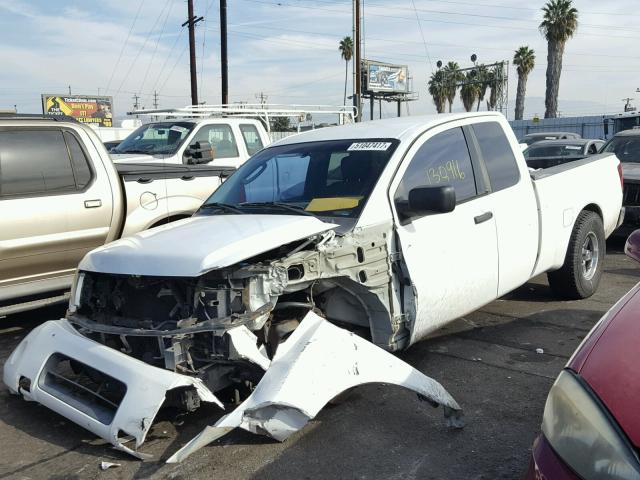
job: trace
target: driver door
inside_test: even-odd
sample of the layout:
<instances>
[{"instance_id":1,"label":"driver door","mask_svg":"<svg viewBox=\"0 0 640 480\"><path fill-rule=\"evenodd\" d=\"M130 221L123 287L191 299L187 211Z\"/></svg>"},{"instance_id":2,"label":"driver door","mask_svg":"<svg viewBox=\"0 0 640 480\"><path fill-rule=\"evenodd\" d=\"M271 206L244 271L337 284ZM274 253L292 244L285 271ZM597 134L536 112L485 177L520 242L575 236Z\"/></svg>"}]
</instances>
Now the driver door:
<instances>
[{"instance_id":1,"label":"driver door","mask_svg":"<svg viewBox=\"0 0 640 480\"><path fill-rule=\"evenodd\" d=\"M453 127L449 124L427 132L409 150L389 190L396 220L399 245L413 289L405 289L405 303L415 303L411 329L411 342L416 341L448 322L472 311L496 298L498 286L498 256L495 220L492 211L492 197L487 195L480 164L472 160L462 126ZM452 185L456 193L456 205L453 211L446 213L434 213L401 221L395 207L397 201L406 201L412 187ZM408 304L407 311L411 312L412 308Z\"/></svg>"}]
</instances>

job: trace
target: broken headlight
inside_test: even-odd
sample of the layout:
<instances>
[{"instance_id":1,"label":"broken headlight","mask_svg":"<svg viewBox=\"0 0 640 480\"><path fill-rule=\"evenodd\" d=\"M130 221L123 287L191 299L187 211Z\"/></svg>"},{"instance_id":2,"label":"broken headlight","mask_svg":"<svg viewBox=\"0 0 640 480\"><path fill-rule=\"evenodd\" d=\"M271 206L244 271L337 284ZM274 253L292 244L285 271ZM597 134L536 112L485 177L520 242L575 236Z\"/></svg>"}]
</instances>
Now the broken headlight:
<instances>
[{"instance_id":1,"label":"broken headlight","mask_svg":"<svg viewBox=\"0 0 640 480\"><path fill-rule=\"evenodd\" d=\"M542 425L542 431L557 454L583 479L617 480L631 480L640 479L640 462L626 438L614 421L592 392L570 371L563 370L550 390L545 407Z\"/></svg>"}]
</instances>

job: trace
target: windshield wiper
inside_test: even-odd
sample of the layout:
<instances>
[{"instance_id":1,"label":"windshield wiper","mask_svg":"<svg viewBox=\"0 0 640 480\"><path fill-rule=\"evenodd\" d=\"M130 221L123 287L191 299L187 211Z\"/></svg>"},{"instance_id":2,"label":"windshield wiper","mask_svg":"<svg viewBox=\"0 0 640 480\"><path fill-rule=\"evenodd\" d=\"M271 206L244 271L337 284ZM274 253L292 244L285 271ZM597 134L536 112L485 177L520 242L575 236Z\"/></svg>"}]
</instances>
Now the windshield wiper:
<instances>
[{"instance_id":1,"label":"windshield wiper","mask_svg":"<svg viewBox=\"0 0 640 480\"><path fill-rule=\"evenodd\" d=\"M122 154L141 154L152 155L152 151L146 150L141 150L132 149L124 151L119 151L117 150L111 153Z\"/></svg>"},{"instance_id":2,"label":"windshield wiper","mask_svg":"<svg viewBox=\"0 0 640 480\"><path fill-rule=\"evenodd\" d=\"M289 204L281 202L246 202L238 205L239 207L260 208L279 208L283 210L287 210L299 214L309 216L315 216L312 212L306 211L304 207Z\"/></svg>"},{"instance_id":3,"label":"windshield wiper","mask_svg":"<svg viewBox=\"0 0 640 480\"><path fill-rule=\"evenodd\" d=\"M212 209L219 209L228 212L241 214L245 214L247 212L244 212L235 206L229 204L223 203L216 202L212 203L206 203L201 206L199 210Z\"/></svg>"}]
</instances>

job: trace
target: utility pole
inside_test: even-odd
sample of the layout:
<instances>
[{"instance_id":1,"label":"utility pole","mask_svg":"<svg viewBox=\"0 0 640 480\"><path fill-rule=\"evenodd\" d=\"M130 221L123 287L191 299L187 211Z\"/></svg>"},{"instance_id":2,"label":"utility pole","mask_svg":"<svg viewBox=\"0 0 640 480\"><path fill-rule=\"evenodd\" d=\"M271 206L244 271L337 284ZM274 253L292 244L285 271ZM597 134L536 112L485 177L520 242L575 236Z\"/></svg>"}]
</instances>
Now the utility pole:
<instances>
[{"instance_id":1,"label":"utility pole","mask_svg":"<svg viewBox=\"0 0 640 480\"><path fill-rule=\"evenodd\" d=\"M153 104L155 109L159 108L158 107L158 96L157 91L154 91L153 98Z\"/></svg>"},{"instance_id":2,"label":"utility pole","mask_svg":"<svg viewBox=\"0 0 640 480\"><path fill-rule=\"evenodd\" d=\"M220 41L221 49L221 84L222 104L225 105L229 103L228 98L228 68L227 45L227 4L226 0L220 0L220 31L221 37Z\"/></svg>"},{"instance_id":3,"label":"utility pole","mask_svg":"<svg viewBox=\"0 0 640 480\"><path fill-rule=\"evenodd\" d=\"M71 87L69 84L68 89L69 95L73 94L71 92Z\"/></svg>"},{"instance_id":4,"label":"utility pole","mask_svg":"<svg viewBox=\"0 0 640 480\"><path fill-rule=\"evenodd\" d=\"M188 20L181 25L183 27L188 24L189 29L190 65L191 93L192 105L198 105L197 82L196 56L195 35L195 24L203 20L205 17L194 17L193 8L193 0L188 0Z\"/></svg>"},{"instance_id":5,"label":"utility pole","mask_svg":"<svg viewBox=\"0 0 640 480\"><path fill-rule=\"evenodd\" d=\"M133 106L134 110L138 110L139 106L138 99L139 101L139 96L138 94L134 94L132 97L133 101L134 99L134 104Z\"/></svg>"},{"instance_id":6,"label":"utility pole","mask_svg":"<svg viewBox=\"0 0 640 480\"><path fill-rule=\"evenodd\" d=\"M261 93L255 95L255 98L259 100L261 105L265 105L267 100L268 96L262 92L259 92Z\"/></svg>"},{"instance_id":7,"label":"utility pole","mask_svg":"<svg viewBox=\"0 0 640 480\"><path fill-rule=\"evenodd\" d=\"M354 26L355 51L354 58L354 105L357 109L356 122L361 121L361 65L360 48L361 44L360 33L361 22L360 15L360 0L353 0Z\"/></svg>"}]
</instances>

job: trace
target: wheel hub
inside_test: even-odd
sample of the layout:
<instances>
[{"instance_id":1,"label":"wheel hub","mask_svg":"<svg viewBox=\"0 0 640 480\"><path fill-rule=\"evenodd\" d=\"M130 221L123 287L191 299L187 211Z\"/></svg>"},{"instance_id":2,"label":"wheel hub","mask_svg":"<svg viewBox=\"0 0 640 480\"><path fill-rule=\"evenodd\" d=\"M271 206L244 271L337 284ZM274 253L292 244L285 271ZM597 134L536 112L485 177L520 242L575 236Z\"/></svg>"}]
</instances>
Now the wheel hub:
<instances>
[{"instance_id":1,"label":"wheel hub","mask_svg":"<svg viewBox=\"0 0 640 480\"><path fill-rule=\"evenodd\" d=\"M582 255L581 262L582 274L585 279L590 280L595 274L597 270L599 259L599 246L597 237L593 232L589 232L584 240L582 248Z\"/></svg>"}]
</instances>

